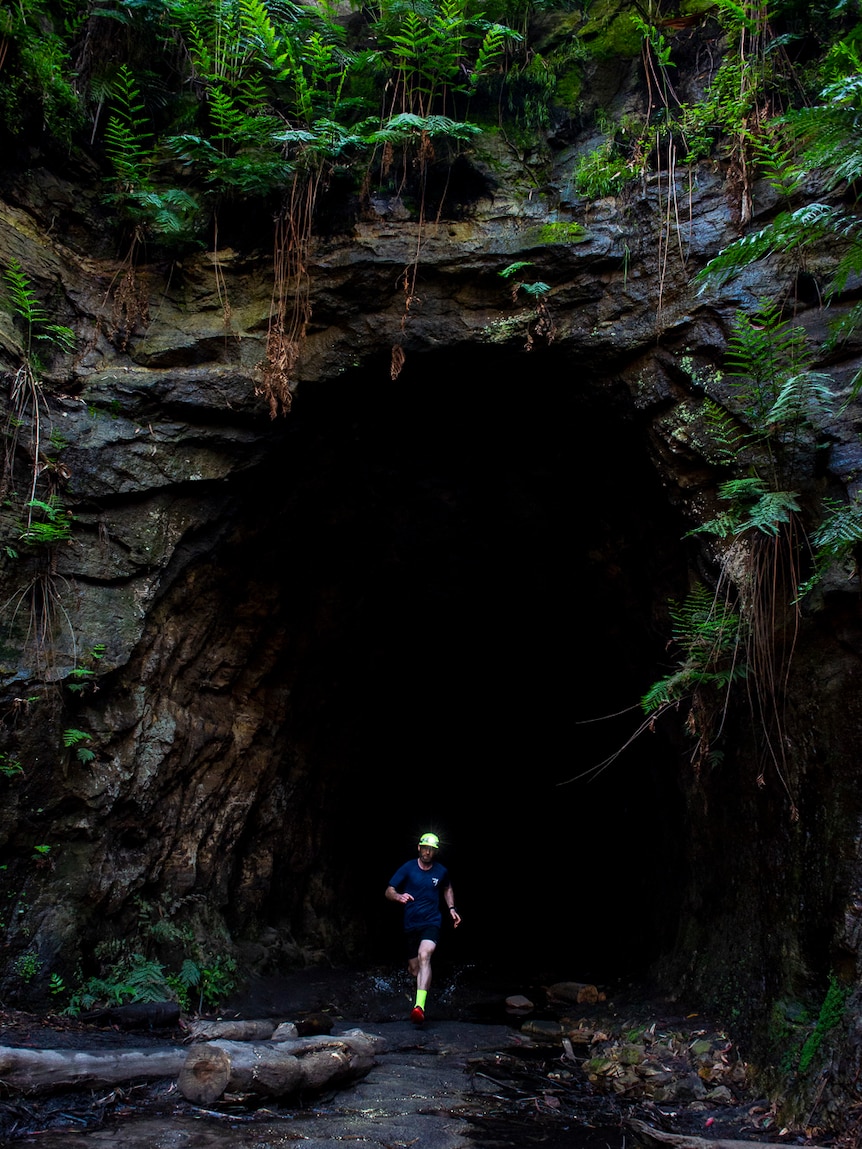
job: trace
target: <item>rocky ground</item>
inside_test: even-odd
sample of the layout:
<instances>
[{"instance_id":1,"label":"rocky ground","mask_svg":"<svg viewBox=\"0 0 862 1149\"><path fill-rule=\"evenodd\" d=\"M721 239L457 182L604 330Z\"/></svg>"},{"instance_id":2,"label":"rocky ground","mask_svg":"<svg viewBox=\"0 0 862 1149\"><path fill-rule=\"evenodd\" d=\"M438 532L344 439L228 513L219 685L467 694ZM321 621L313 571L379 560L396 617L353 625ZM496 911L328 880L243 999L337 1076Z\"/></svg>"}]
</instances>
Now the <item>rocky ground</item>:
<instances>
[{"instance_id":1,"label":"rocky ground","mask_svg":"<svg viewBox=\"0 0 862 1149\"><path fill-rule=\"evenodd\" d=\"M500 989L461 970L432 995L426 1027L416 1030L406 1019L409 989L405 975L309 970L290 978L256 983L224 1013L291 1019L340 1032L356 1026L385 1038L385 1050L368 1076L349 1088L283 1105L231 1095L206 1110L183 1100L172 1081L37 1097L8 1096L0 1100L0 1136L7 1145L37 1138L39 1146L90 1149L108 1145L269 1146L298 1140L318 1149L353 1139L374 1147L413 1146L423 1149L523 1145L621 1149L632 1142L630 1119L646 1122L657 1130L718 1139L795 1142L805 1139L777 1126L768 1101L753 1094L744 1054L723 1027L697 1013L627 992L594 994L574 983L513 987L508 1008ZM3 1045L96 1049L179 1043L189 1038L181 1029L133 1033L109 1025L7 1012L0 1015Z\"/></svg>"}]
</instances>

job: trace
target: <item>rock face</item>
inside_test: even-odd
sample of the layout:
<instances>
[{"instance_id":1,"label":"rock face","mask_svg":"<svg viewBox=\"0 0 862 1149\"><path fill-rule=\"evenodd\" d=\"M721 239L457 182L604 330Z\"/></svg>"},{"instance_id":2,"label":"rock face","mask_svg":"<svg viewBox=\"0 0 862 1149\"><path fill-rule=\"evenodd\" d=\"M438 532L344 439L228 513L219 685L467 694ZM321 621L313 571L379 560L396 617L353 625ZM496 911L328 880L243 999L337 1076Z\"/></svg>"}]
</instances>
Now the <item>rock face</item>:
<instances>
[{"instance_id":1,"label":"rock face","mask_svg":"<svg viewBox=\"0 0 862 1149\"><path fill-rule=\"evenodd\" d=\"M315 241L309 265L312 319L296 370L292 412L273 420L260 387L272 291L272 255L258 250L206 251L175 264L117 259L90 172L37 169L7 177L0 206L0 264L17 260L51 317L77 332L76 351L52 356L30 389L21 383L22 327L0 312L0 349L11 399L7 440L2 687L6 965L3 995L24 998L57 977L92 972L94 946L125 937L160 939L175 953L240 953L251 966L371 955L392 924L379 895L427 822L446 829L472 902L475 947L527 901L539 942L551 946L562 922L577 921L587 951L630 972L660 958L668 982L745 1015L783 994L821 994L829 970L853 970L858 957L859 813L854 761L862 715L857 585L831 577L782 642L794 649L774 698L781 720L733 699L722 722L721 756L692 758L680 713L634 744L632 763L599 772L596 787L560 787L630 739L637 720L596 736L576 723L631 706L664 670L668 598L683 599L694 572L715 579L716 551L685 533L715 512L722 468L704 447L703 383L720 369L734 311L780 294L814 341L826 334L825 312L793 295L797 277L778 263L754 269L718 293L702 293L693 274L740 230L721 171L652 177L630 197L583 203L569 189L583 139L551 140L536 187L490 138L470 158L483 193L424 230L409 308L401 282L417 251L417 224L397 201L371 198L363 215ZM856 491L861 458L852 408L818 428L799 479L807 499ZM544 306L512 293L500 272L518 259L550 289ZM70 531L27 544L27 502L35 495ZM516 855L518 874L481 895L490 842ZM828 365L839 398L860 363L852 345ZM771 191L754 186L754 213L765 220L776 205ZM574 893L570 870L588 859L592 876ZM624 889L622 910L608 906L610 889ZM406 356L393 380L393 346Z\"/></svg>"}]
</instances>

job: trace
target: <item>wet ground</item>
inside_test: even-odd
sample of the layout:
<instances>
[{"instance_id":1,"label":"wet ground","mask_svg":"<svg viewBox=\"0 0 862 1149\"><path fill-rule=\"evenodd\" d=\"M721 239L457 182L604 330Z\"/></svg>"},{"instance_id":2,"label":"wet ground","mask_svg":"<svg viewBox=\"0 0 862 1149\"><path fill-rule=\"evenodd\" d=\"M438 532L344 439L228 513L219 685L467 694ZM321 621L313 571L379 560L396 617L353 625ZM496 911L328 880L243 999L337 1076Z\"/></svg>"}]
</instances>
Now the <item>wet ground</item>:
<instances>
[{"instance_id":1,"label":"wet ground","mask_svg":"<svg viewBox=\"0 0 862 1149\"><path fill-rule=\"evenodd\" d=\"M223 1012L227 1016L328 1019L335 1034L357 1026L386 1040L385 1050L367 1077L348 1088L286 1104L262 1105L241 1097L227 1097L207 1110L185 1102L171 1081L39 1097L0 1098L0 1143L60 1149L100 1149L104 1146L263 1149L300 1142L306 1149L334 1149L350 1142L373 1149L476 1149L534 1145L549 1149L625 1149L633 1143L626 1122L633 1118L663 1130L720 1139L793 1142L793 1137L772 1126L768 1103L752 1095L738 1069L732 1084L686 1092L679 1083L698 1076L682 1053L710 1043L726 1063L732 1043L715 1024L673 1003L645 999L624 989L593 1005L559 1006L545 1000L543 986L504 982L469 968L449 971L431 993L426 1027L417 1030L405 1019L411 1003L407 975L318 970L257 982ZM96 1049L171 1044L183 1041L181 1032L121 1032L115 1028L5 1013L1 1015L3 1044ZM617 1050L631 1051L636 1033L667 1081L673 1100L657 1100L638 1085ZM552 1025L575 1010L578 1026L593 1035L589 1042L551 1039L527 1031L538 1021ZM535 1009L516 1016L505 1011L504 998L522 992L537 1004Z\"/></svg>"}]
</instances>

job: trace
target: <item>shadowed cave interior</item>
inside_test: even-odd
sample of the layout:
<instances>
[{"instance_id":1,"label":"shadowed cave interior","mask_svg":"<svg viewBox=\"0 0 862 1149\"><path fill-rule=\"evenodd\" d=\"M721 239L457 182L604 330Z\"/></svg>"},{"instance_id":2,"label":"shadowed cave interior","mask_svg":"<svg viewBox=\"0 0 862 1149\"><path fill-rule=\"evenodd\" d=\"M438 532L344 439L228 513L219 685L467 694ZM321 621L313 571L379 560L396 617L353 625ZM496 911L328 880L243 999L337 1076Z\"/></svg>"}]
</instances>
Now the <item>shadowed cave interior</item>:
<instances>
[{"instance_id":1,"label":"shadowed cave interior","mask_svg":"<svg viewBox=\"0 0 862 1149\"><path fill-rule=\"evenodd\" d=\"M291 716L283 737L304 740L318 778L311 809L301 815L325 827L326 869L337 876L336 912L356 959L368 966L400 959L399 912L381 897L388 879L428 828L440 834L465 924L440 952L448 960L603 982L641 974L672 944L683 879L682 812L672 731L645 734L598 776L560 785L615 751L642 720L638 699L667 666L666 600L685 594L684 525L674 516L646 453L645 438L616 384L553 354L513 354L482 348L463 353L414 354L395 383L384 366L299 388L292 412L276 429L267 465L244 476L239 494L244 543L207 559L239 596L244 571L281 589L269 623L276 634L281 616L302 616L280 658L292 677ZM276 923L296 893L296 875L277 858L272 886L260 918ZM616 720L589 721L628 709Z\"/></svg>"}]
</instances>

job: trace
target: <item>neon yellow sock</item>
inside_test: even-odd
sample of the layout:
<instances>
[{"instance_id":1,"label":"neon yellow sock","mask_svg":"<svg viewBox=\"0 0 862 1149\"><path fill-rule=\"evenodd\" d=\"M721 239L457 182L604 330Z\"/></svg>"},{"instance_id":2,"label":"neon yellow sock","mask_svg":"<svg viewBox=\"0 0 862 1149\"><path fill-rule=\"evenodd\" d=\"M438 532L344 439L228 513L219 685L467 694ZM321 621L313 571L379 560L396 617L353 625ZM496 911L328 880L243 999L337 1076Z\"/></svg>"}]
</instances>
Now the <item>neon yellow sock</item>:
<instances>
[{"instance_id":1,"label":"neon yellow sock","mask_svg":"<svg viewBox=\"0 0 862 1149\"><path fill-rule=\"evenodd\" d=\"M424 1010L427 997L427 990L417 990L416 995L416 1005Z\"/></svg>"}]
</instances>

